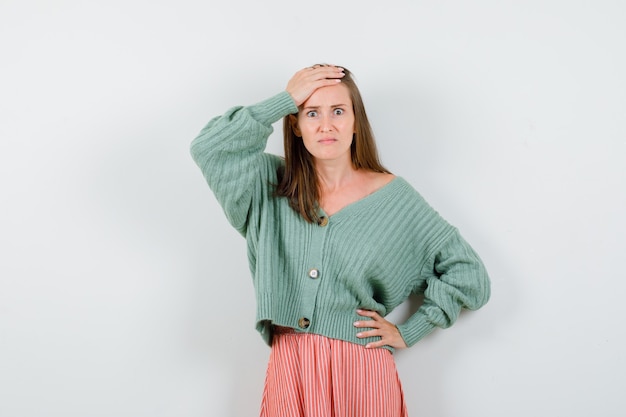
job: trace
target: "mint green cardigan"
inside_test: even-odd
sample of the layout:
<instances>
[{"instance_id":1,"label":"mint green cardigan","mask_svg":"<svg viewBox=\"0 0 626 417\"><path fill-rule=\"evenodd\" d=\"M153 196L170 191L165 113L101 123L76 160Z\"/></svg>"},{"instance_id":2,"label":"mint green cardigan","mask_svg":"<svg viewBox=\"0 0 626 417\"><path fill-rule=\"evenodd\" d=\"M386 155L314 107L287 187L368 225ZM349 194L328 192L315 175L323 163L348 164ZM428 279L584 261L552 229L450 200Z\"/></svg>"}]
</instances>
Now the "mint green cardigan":
<instances>
[{"instance_id":1,"label":"mint green cardigan","mask_svg":"<svg viewBox=\"0 0 626 417\"><path fill-rule=\"evenodd\" d=\"M246 238L249 265L252 275L257 303L256 326L266 342L271 345L272 325L279 325L363 345L377 338L358 339L353 322L365 319L356 313L357 308L374 310L385 316L414 293L424 294L423 304L407 321L397 326L407 345L411 346L437 327L446 328L456 320L462 308L477 309L486 303L490 294L489 278L479 257L454 228L441 218L404 179L397 177L378 191L344 208L320 224L308 223L288 205L287 198L273 196L273 184L277 184L277 170L284 162L282 158L263 152L274 122L299 110L287 92L282 92L253 106L232 108L222 116L212 119L191 144L191 153L233 227Z\"/></svg>"}]
</instances>

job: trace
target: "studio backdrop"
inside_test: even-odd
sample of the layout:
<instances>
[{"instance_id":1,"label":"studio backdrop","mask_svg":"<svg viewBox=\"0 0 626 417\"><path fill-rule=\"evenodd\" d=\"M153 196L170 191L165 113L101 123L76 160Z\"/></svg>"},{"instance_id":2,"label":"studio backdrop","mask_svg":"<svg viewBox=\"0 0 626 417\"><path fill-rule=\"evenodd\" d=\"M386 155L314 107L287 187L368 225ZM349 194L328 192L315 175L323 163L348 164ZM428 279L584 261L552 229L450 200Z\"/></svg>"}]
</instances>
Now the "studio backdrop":
<instances>
[{"instance_id":1,"label":"studio backdrop","mask_svg":"<svg viewBox=\"0 0 626 417\"><path fill-rule=\"evenodd\" d=\"M492 299L481 311L463 313L453 328L435 331L412 348L395 353L410 415L435 417L622 416L624 408L626 276L623 266L626 230L626 3L618 1L370 1L148 1L0 1L0 417L184 417L258 415L269 350L254 329L255 304L244 239L232 229L189 154L189 144L208 121L233 106L253 104L284 90L293 72L316 63L342 64L356 75L385 166L412 184L477 249L492 278ZM391 319L401 323L420 303L416 298L392 312ZM281 123L276 125L266 151L282 154Z\"/></svg>"}]
</instances>

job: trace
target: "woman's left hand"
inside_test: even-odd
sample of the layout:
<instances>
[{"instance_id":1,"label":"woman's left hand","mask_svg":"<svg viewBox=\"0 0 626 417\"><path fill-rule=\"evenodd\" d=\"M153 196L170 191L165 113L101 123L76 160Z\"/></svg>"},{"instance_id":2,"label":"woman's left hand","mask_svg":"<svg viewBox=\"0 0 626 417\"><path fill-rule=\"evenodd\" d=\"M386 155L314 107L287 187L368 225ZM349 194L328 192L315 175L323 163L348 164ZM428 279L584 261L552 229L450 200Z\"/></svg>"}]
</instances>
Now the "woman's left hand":
<instances>
[{"instance_id":1,"label":"woman's left hand","mask_svg":"<svg viewBox=\"0 0 626 417\"><path fill-rule=\"evenodd\" d=\"M357 309L357 313L362 316L370 318L372 320L363 320L355 322L354 326L358 328L371 328L372 330L361 331L355 335L359 338L374 337L381 337L379 341L369 343L364 347L369 348L377 348L387 345L397 349L406 348L407 346L398 329L394 324L388 321L374 311Z\"/></svg>"}]
</instances>

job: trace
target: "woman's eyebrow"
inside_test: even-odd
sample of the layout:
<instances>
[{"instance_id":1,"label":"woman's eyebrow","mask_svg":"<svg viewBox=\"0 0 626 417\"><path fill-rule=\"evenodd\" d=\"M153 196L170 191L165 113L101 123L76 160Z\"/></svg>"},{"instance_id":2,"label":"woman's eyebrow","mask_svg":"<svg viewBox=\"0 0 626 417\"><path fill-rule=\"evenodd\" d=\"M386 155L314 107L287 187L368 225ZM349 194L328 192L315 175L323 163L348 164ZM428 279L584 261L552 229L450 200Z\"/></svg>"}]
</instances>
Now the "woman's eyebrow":
<instances>
[{"instance_id":1,"label":"woman's eyebrow","mask_svg":"<svg viewBox=\"0 0 626 417\"><path fill-rule=\"evenodd\" d=\"M315 110L320 108L324 106L305 106L307 107L303 107L303 109L311 109ZM347 107L347 105L345 104L335 104L328 106L332 108L341 107Z\"/></svg>"}]
</instances>

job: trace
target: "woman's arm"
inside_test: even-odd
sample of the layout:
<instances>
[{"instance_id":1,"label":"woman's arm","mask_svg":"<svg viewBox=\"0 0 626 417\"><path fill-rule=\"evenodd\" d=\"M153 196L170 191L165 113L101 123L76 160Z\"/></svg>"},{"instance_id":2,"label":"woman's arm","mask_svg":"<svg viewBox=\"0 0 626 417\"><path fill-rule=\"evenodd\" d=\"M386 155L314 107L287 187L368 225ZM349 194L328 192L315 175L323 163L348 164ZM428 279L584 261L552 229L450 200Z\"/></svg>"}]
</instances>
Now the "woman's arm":
<instances>
[{"instance_id":1,"label":"woman's arm","mask_svg":"<svg viewBox=\"0 0 626 417\"><path fill-rule=\"evenodd\" d=\"M229 221L241 234L245 233L247 219L254 187L258 180L263 162L263 154L268 137L273 131L272 124L288 114L297 112L297 108L289 93L283 92L252 106L232 108L223 115L212 119L191 143L191 155L200 168L207 182L224 210Z\"/></svg>"},{"instance_id":2,"label":"woman's arm","mask_svg":"<svg viewBox=\"0 0 626 417\"><path fill-rule=\"evenodd\" d=\"M463 308L475 310L485 305L490 296L490 281L486 270L480 258L468 243L467 243L455 229L433 255L429 257L422 269L422 276L426 277L427 286L424 292L424 302L417 312L404 323L397 326L407 346L411 346L432 331L435 327L446 328L450 326L455 322Z\"/></svg>"}]
</instances>

